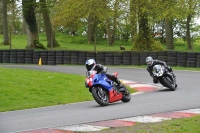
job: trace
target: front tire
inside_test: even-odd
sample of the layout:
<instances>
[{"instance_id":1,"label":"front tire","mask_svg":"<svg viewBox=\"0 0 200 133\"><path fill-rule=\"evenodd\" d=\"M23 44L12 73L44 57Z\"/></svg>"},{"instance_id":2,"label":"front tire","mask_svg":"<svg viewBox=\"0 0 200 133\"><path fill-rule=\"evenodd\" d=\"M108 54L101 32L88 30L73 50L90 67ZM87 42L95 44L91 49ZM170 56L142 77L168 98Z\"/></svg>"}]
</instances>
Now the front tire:
<instances>
[{"instance_id":1,"label":"front tire","mask_svg":"<svg viewBox=\"0 0 200 133\"><path fill-rule=\"evenodd\" d=\"M105 90L100 87L96 87L92 88L92 95L94 99L99 105L103 106L107 106L109 103L108 95L107 94Z\"/></svg>"},{"instance_id":2,"label":"front tire","mask_svg":"<svg viewBox=\"0 0 200 133\"><path fill-rule=\"evenodd\" d=\"M131 100L131 96L129 90L125 87L127 86L122 85L125 90L126 91L120 92L122 93L122 97L121 101L124 102L129 102Z\"/></svg>"},{"instance_id":3,"label":"front tire","mask_svg":"<svg viewBox=\"0 0 200 133\"><path fill-rule=\"evenodd\" d=\"M162 80L163 85L168 88L172 91L176 91L174 90L176 89L174 84L173 87L171 83L169 83L169 81L164 77Z\"/></svg>"}]
</instances>

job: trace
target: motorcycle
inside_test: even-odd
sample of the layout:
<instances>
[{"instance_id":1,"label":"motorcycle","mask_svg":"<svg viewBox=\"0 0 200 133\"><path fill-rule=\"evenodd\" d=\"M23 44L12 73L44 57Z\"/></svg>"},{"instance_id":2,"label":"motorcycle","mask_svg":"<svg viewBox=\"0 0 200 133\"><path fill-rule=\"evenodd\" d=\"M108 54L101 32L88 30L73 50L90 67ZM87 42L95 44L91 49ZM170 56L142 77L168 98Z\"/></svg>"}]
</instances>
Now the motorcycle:
<instances>
[{"instance_id":1,"label":"motorcycle","mask_svg":"<svg viewBox=\"0 0 200 133\"><path fill-rule=\"evenodd\" d=\"M86 76L86 80L85 85L87 89L88 87L90 92L91 92L94 99L98 104L102 106L106 106L110 103L117 102L115 101L120 101L120 100L125 103L130 101L131 100L131 96L129 91L128 90L125 85L122 84L122 87L118 88L118 87L115 82L114 82L107 77L106 74L97 74L96 71L92 70L91 71L87 71ZM119 75L118 74L117 72L112 74L115 76Z\"/></svg>"},{"instance_id":2,"label":"motorcycle","mask_svg":"<svg viewBox=\"0 0 200 133\"><path fill-rule=\"evenodd\" d=\"M172 91L175 91L177 87L176 80L176 79L173 75L173 74L168 71L163 65L156 65L153 67L153 71L154 79L155 77L157 81L164 86L168 88Z\"/></svg>"}]
</instances>

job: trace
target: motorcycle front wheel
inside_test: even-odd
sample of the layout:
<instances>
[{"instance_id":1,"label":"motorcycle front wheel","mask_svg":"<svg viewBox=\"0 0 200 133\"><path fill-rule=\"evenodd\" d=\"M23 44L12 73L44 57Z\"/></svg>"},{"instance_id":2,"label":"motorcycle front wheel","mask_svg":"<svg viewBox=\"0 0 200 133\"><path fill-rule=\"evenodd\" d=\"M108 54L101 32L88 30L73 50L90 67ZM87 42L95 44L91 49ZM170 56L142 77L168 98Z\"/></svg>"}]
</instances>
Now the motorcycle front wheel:
<instances>
[{"instance_id":1,"label":"motorcycle front wheel","mask_svg":"<svg viewBox=\"0 0 200 133\"><path fill-rule=\"evenodd\" d=\"M176 87L175 89L175 85L173 85L170 83L169 82L166 78L163 78L162 81L163 85L168 88L172 91L175 91Z\"/></svg>"},{"instance_id":2,"label":"motorcycle front wheel","mask_svg":"<svg viewBox=\"0 0 200 133\"><path fill-rule=\"evenodd\" d=\"M107 106L109 103L108 95L107 94L105 90L100 87L93 87L92 90L92 95L94 99L99 105L103 106Z\"/></svg>"}]
</instances>

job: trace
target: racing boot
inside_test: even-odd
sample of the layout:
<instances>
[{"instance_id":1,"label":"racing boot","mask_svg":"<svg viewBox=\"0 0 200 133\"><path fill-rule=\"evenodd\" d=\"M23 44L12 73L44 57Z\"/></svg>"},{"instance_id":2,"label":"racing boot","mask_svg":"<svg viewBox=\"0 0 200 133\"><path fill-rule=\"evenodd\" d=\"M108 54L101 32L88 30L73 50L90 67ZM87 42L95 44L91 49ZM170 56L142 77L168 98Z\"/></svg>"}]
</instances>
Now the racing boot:
<instances>
[{"instance_id":1,"label":"racing boot","mask_svg":"<svg viewBox=\"0 0 200 133\"><path fill-rule=\"evenodd\" d=\"M119 92L121 92L125 91L125 89L122 84L118 79L116 79L117 87Z\"/></svg>"}]
</instances>

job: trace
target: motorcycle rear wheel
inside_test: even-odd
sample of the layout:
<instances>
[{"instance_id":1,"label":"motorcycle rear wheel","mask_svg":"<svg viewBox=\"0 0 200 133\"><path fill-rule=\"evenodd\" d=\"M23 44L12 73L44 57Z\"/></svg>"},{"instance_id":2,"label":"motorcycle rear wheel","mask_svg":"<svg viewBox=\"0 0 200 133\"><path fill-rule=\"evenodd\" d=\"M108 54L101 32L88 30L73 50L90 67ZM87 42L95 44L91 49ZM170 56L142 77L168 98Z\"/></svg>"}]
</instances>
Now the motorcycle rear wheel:
<instances>
[{"instance_id":1,"label":"motorcycle rear wheel","mask_svg":"<svg viewBox=\"0 0 200 133\"><path fill-rule=\"evenodd\" d=\"M125 87L127 86L121 85L124 87L125 91L124 92L120 92L122 93L122 97L121 101L124 102L129 102L131 100L131 96L129 90Z\"/></svg>"},{"instance_id":2,"label":"motorcycle rear wheel","mask_svg":"<svg viewBox=\"0 0 200 133\"><path fill-rule=\"evenodd\" d=\"M96 88L98 87L94 87L92 90L92 95L94 99L99 105L103 106L107 106L109 103L108 95L107 94L105 90L100 87Z\"/></svg>"}]
</instances>

